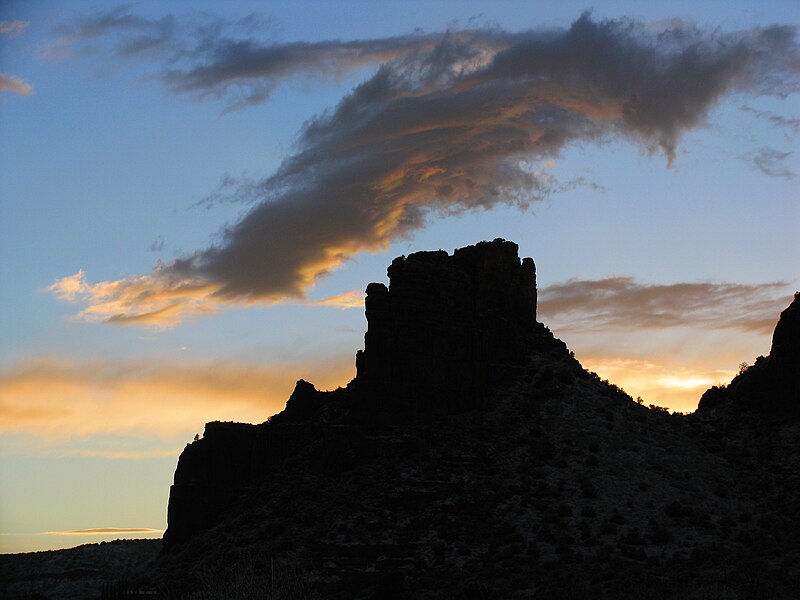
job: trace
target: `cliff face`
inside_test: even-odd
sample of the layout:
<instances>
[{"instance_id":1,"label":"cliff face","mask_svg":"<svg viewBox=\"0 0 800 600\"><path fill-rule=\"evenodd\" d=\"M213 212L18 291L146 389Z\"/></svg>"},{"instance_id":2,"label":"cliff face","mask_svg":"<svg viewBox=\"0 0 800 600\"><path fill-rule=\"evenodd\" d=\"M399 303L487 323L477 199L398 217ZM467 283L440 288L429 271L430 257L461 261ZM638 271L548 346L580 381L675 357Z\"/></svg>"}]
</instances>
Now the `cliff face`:
<instances>
[{"instance_id":1,"label":"cliff face","mask_svg":"<svg viewBox=\"0 0 800 600\"><path fill-rule=\"evenodd\" d=\"M529 258L519 261L517 244L499 239L456 250L452 256L443 251L418 253L395 259L388 270L390 287L374 282L367 287L366 312L368 323L364 351L357 354L357 390L379 408L450 411L474 408L481 403L512 366L524 364L530 356L536 316L536 286L534 261Z\"/></svg>"}]
</instances>

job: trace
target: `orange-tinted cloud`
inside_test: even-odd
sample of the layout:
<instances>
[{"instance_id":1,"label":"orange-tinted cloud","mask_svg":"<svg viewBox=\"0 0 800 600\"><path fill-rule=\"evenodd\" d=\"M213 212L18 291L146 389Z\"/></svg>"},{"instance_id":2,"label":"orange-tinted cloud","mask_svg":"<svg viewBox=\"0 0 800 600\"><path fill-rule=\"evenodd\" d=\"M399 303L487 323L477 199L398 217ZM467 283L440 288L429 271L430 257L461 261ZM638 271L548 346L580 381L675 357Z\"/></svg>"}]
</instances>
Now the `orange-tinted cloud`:
<instances>
[{"instance_id":1,"label":"orange-tinted cloud","mask_svg":"<svg viewBox=\"0 0 800 600\"><path fill-rule=\"evenodd\" d=\"M202 281L158 276L158 270L154 275L133 277L114 281L93 284L87 281L84 271L80 270L75 274L58 280L46 289L66 302L85 304L86 308L77 314L78 319L95 322L106 322L121 325L139 325L160 328L174 326L188 315L205 314L218 311L219 301L212 296L220 287Z\"/></svg>"},{"instance_id":2,"label":"orange-tinted cloud","mask_svg":"<svg viewBox=\"0 0 800 600\"><path fill-rule=\"evenodd\" d=\"M55 531L42 532L42 535L61 536L129 536L133 534L156 535L163 534L163 530L148 528L121 528L106 527L102 528L92 528L75 530Z\"/></svg>"},{"instance_id":3,"label":"orange-tinted cloud","mask_svg":"<svg viewBox=\"0 0 800 600\"><path fill-rule=\"evenodd\" d=\"M360 290L353 290L341 294L332 296L317 300L311 300L310 304L321 306L329 306L344 309L356 308L363 309L364 305L365 293Z\"/></svg>"},{"instance_id":4,"label":"orange-tinted cloud","mask_svg":"<svg viewBox=\"0 0 800 600\"><path fill-rule=\"evenodd\" d=\"M510 33L494 28L375 40L264 45L251 38L220 35L205 40L213 51L178 56L189 65L167 69L163 78L170 89L224 97L233 89L243 89L243 103L263 102L276 81L299 74L370 62L383 65L330 111L308 121L298 137L297 148L273 175L241 187L227 186L224 194L251 206L241 219L224 230L219 243L187 254L146 274L90 285L68 279L54 283L54 292L77 285L82 291L71 296L85 305L81 317L125 324L173 324L188 315L216 310L223 304L304 300L308 289L355 253L384 249L397 238L423 226L432 215L447 215L504 204L525 207L558 189L540 168L570 144L621 137L664 153L670 162L683 133L701 124L710 108L728 93L780 94L796 88L800 74L800 51L792 27L773 26L723 34L672 21L664 31L631 21L594 21L585 13L567 29ZM140 57L155 51L161 61L173 51L175 19L149 20L121 9L94 15L69 30L83 39L95 39L109 31L122 32L117 53Z\"/></svg>"},{"instance_id":5,"label":"orange-tinted cloud","mask_svg":"<svg viewBox=\"0 0 800 600\"><path fill-rule=\"evenodd\" d=\"M212 420L234 420L248 422L261 422L283 409L297 379L305 378L314 382L322 389L330 389L346 383L353 375L352 357L348 355L304 365L265 367L227 362L166 363L154 360L117 362L101 360L78 362L69 360L45 359L23 361L4 370L0 378L0 434L22 434L53 441L104 434L158 436L169 440L178 434L202 430L203 423ZM116 455L120 458L141 458L137 449L105 449L92 447L103 456Z\"/></svg>"},{"instance_id":6,"label":"orange-tinted cloud","mask_svg":"<svg viewBox=\"0 0 800 600\"><path fill-rule=\"evenodd\" d=\"M28 96L34 94L33 86L16 76L0 73L0 93L5 92L11 92L20 95Z\"/></svg>"}]
</instances>

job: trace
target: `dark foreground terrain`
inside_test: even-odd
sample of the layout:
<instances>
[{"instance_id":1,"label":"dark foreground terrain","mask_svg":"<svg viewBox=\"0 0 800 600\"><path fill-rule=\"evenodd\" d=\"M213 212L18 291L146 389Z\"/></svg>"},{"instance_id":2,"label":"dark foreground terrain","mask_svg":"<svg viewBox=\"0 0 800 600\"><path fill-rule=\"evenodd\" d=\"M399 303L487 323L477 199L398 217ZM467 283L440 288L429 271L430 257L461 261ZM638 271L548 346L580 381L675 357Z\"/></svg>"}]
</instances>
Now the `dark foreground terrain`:
<instances>
[{"instance_id":1,"label":"dark foreground terrain","mask_svg":"<svg viewBox=\"0 0 800 600\"><path fill-rule=\"evenodd\" d=\"M73 598L98 598L104 587L115 581L126 581L142 575L150 567L162 548L161 540L140 539L136 540L119 540L97 544L88 544L65 550L37 552L7 555L0 555L0 598L18 598L27 600Z\"/></svg>"},{"instance_id":2,"label":"dark foreground terrain","mask_svg":"<svg viewBox=\"0 0 800 600\"><path fill-rule=\"evenodd\" d=\"M203 438L185 447L170 495L169 526L158 561L127 581L135 587L169 590L173 597L444 599L521 598L800 599L800 305L798 296L780 317L769 357L761 357L726 387L709 389L692 415L671 415L662 409L640 405L617 387L584 370L562 342L536 320L535 268L531 259L518 260L516 244L497 240L455 251L418 253L395 260L389 270L390 287L372 283L367 289L365 349L356 356L357 376L347 387L325 393L300 380L284 411L262 424L208 423Z\"/></svg>"}]
</instances>

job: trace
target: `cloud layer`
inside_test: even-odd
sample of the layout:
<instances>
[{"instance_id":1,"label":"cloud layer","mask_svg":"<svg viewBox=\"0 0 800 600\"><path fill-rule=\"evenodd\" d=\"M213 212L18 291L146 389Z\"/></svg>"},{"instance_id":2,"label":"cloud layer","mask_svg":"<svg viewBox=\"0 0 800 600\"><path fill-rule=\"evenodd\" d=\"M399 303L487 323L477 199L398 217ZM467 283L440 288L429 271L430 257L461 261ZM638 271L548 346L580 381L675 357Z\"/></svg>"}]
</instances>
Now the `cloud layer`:
<instances>
[{"instance_id":1,"label":"cloud layer","mask_svg":"<svg viewBox=\"0 0 800 600\"><path fill-rule=\"evenodd\" d=\"M82 315L115 323L173 324L187 314L213 311L224 303L274 302L300 298L319 279L357 252L381 250L394 240L423 226L429 217L503 205L525 207L551 193L554 184L539 166L571 143L626 138L672 161L682 133L703 123L708 112L726 93L786 94L799 88L800 53L793 28L776 26L729 33L702 30L676 21L661 29L628 20L596 22L584 14L568 28L510 33L494 28L359 41L266 45L238 34L248 23L211 25L196 30L191 45L172 16L153 22L122 11L98 15L61 33L74 43L113 34L116 56L155 56L161 66L160 77L170 91L229 97L236 86L244 103L262 102L279 80L318 72L332 74L372 63L380 67L333 109L307 122L300 134L296 149L273 175L230 191L229 196L243 195L252 206L243 218L223 231L219 243L185 255L144 275L95 284L64 278L51 288L65 298L64 289L77 284L82 291L71 298L86 303Z\"/></svg>"},{"instance_id":2,"label":"cloud layer","mask_svg":"<svg viewBox=\"0 0 800 600\"><path fill-rule=\"evenodd\" d=\"M599 280L571 280L544 288L539 292L538 311L540 318L559 330L580 331L663 329L678 327L688 327L707 330L729 328L746 332L771 333L781 311L790 301L792 294L786 283L780 282L751 285L727 283L681 283L661 285L648 285L640 283L629 277L613 277Z\"/></svg>"}]
</instances>

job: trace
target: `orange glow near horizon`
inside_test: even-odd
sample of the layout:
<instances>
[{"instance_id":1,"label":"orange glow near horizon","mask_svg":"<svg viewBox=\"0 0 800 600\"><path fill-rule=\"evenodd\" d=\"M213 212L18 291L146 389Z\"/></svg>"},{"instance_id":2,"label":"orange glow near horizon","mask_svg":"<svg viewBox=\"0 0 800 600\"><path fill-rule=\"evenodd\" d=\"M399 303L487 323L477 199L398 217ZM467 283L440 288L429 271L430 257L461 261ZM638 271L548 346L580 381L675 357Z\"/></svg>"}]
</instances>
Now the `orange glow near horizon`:
<instances>
[{"instance_id":1,"label":"orange glow near horizon","mask_svg":"<svg viewBox=\"0 0 800 600\"><path fill-rule=\"evenodd\" d=\"M593 356L581 360L584 368L595 372L602 378L622 388L634 398L641 396L645 404L653 404L666 407L673 411L692 412L697 408L698 401L704 392L713 385L726 384L737 374L733 371L719 370L705 370L700 367L694 369L686 367L674 367L646 360L614 359Z\"/></svg>"},{"instance_id":2,"label":"orange glow near horizon","mask_svg":"<svg viewBox=\"0 0 800 600\"><path fill-rule=\"evenodd\" d=\"M229 362L204 362L165 364L156 362L116 363L107 361L79 362L51 359L23 362L6 371L0 378L0 433L29 435L54 442L76 437L89 437L103 434L142 435L165 439L194 430L211 420L232 420L257 423L282 410L298 377L312 377L320 389L332 389L347 382L353 376L352 357L343 355L334 359L316 361L311 374L308 366L263 367ZM119 458L135 458L137 452L148 452L144 447L128 457L120 450Z\"/></svg>"}]
</instances>

